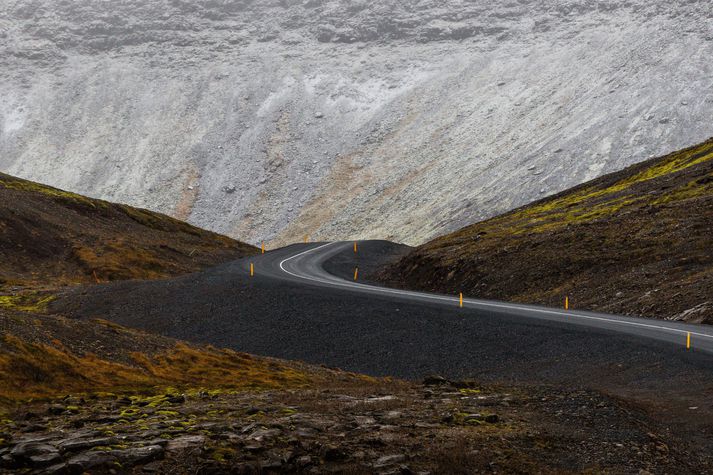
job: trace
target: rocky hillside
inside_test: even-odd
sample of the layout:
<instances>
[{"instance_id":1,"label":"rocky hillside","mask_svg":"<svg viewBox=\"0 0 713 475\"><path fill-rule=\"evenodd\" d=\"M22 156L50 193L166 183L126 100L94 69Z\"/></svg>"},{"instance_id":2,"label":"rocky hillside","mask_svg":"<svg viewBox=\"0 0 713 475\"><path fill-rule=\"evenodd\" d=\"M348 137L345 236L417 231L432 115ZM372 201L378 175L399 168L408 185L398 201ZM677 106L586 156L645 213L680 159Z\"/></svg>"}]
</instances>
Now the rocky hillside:
<instances>
[{"instance_id":1,"label":"rocky hillside","mask_svg":"<svg viewBox=\"0 0 713 475\"><path fill-rule=\"evenodd\" d=\"M190 272L257 252L257 249L229 238L199 229L161 214L93 199L0 174L0 289L15 287L57 287L66 284L124 279L148 279L171 276ZM22 297L0 296L0 304L16 304L22 306Z\"/></svg>"},{"instance_id":2,"label":"rocky hillside","mask_svg":"<svg viewBox=\"0 0 713 475\"><path fill-rule=\"evenodd\" d=\"M575 308L713 324L713 143L712 139L705 143L610 174L557 195L436 239L416 249L387 270L381 278L393 284L451 293L462 292L475 297L562 306L566 295Z\"/></svg>"},{"instance_id":3,"label":"rocky hillside","mask_svg":"<svg viewBox=\"0 0 713 475\"><path fill-rule=\"evenodd\" d=\"M302 239L305 233L317 238L383 238L415 244L632 164L700 141L711 135L713 14L708 1L596 0L448 1L347 0L111 1L0 0L0 171L92 196L160 211L209 229L256 243L264 239L280 243Z\"/></svg>"}]
</instances>

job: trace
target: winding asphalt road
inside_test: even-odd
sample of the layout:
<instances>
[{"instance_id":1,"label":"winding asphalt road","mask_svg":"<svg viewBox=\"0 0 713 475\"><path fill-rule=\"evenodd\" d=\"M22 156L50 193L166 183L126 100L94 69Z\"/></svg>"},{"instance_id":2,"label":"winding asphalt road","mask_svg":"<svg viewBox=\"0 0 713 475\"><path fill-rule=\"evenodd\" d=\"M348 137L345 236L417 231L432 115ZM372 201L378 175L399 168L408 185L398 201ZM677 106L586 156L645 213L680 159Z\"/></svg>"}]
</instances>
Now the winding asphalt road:
<instances>
[{"instance_id":1,"label":"winding asphalt road","mask_svg":"<svg viewBox=\"0 0 713 475\"><path fill-rule=\"evenodd\" d=\"M371 375L416 379L435 373L451 378L471 378L487 383L553 385L564 388L589 388L646 402L669 412L674 403L684 411L695 406L699 417L704 409L713 414L713 327L480 300L466 298L461 309L456 295L441 295L369 286L361 279L400 251L396 245L382 241L363 241L354 255L351 242L298 244L234 261L194 274L161 281L127 281L70 289L50 305L56 313L82 319L102 318L127 326L197 343L205 343L249 353L318 364ZM360 267L360 281L355 283L352 278L357 263ZM687 332L691 333L693 349L685 350ZM254 263L255 275L249 276L250 263Z\"/></svg>"},{"instance_id":2,"label":"winding asphalt road","mask_svg":"<svg viewBox=\"0 0 713 475\"><path fill-rule=\"evenodd\" d=\"M537 306L464 298L463 303L463 311L474 310L489 310L524 319L532 319L552 321L573 325L607 330L640 338L652 339L678 346L686 346L689 334L692 347L697 351L713 354L713 327L679 322L664 321L588 312L548 308ZM435 303L451 309L460 305L458 296L453 296L402 290L387 288L345 280L326 271L324 266L327 261L335 256L345 252L353 252L353 242L334 242L290 247L281 251L265 254L256 260L260 272L269 274L278 279L287 280L313 286L343 289L359 294L366 298L375 295L416 303Z\"/></svg>"}]
</instances>

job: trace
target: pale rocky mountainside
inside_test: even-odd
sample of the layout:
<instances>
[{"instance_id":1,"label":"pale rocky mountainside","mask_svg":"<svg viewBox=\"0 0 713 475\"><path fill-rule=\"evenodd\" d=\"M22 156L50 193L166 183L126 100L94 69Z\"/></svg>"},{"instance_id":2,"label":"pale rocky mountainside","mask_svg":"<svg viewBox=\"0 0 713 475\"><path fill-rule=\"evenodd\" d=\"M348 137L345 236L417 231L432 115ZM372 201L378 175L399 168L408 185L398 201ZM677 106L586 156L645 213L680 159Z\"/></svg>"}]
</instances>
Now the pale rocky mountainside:
<instances>
[{"instance_id":1,"label":"pale rocky mountainside","mask_svg":"<svg viewBox=\"0 0 713 475\"><path fill-rule=\"evenodd\" d=\"M0 171L81 193L168 213L191 223L253 242L285 243L309 234L313 239L386 238L414 244L636 162L702 141L713 134L713 10L709 1L471 0L254 1L206 0L0 0Z\"/></svg>"}]
</instances>

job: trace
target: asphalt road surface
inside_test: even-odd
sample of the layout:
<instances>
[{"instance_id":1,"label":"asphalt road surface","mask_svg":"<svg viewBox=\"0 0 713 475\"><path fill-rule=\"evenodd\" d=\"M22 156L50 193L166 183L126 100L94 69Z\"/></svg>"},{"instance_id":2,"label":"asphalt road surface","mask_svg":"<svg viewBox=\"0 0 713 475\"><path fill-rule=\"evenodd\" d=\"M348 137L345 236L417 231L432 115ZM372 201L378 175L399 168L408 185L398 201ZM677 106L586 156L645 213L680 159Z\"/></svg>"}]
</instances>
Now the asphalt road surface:
<instances>
[{"instance_id":1,"label":"asphalt road surface","mask_svg":"<svg viewBox=\"0 0 713 475\"><path fill-rule=\"evenodd\" d=\"M77 318L100 318L197 343L208 343L250 353L319 364L372 375L419 379L432 373L451 378L470 378L493 384L549 384L567 388L588 388L653 405L668 414L675 403L682 412L693 406L701 420L713 420L713 359L711 352L712 327L513 304L466 299L461 309L456 295L436 295L374 287L352 280L355 265L369 275L368 269L377 269L391 252L391 242L359 242L359 252L354 254L351 243L299 244L225 264L205 271L164 281L122 282L73 289L60 296L51 306L54 311ZM693 349L686 350L686 335L691 332ZM252 261L255 275L248 274Z\"/></svg>"},{"instance_id":2,"label":"asphalt road surface","mask_svg":"<svg viewBox=\"0 0 713 475\"><path fill-rule=\"evenodd\" d=\"M427 294L365 285L362 279L381 267L388 258L404 251L390 242L359 242L359 252L354 254L351 243L294 245L185 276L164 281L122 282L75 288L58 297L50 309L62 314L85 319L100 318L193 342L206 343L255 354L319 364L372 375L417 379L435 373L450 378L471 378L485 384L509 387L546 385L563 390L591 389L618 398L634 415L642 410L661 423L661 430L668 431L700 450L713 440L713 355L711 351L712 327L470 299L460 309L457 296ZM360 281L353 282L354 266L360 266ZM686 335L691 331L692 349L686 350ZM251 277L249 264L253 263L255 274Z\"/></svg>"},{"instance_id":3,"label":"asphalt road surface","mask_svg":"<svg viewBox=\"0 0 713 475\"><path fill-rule=\"evenodd\" d=\"M69 290L50 305L53 311L77 318L101 318L176 338L261 355L308 362L372 375L419 379L434 373L450 378L470 378L487 384L552 386L566 390L591 389L622 399L633 411L646 410L665 426L707 444L713 437L713 358L711 340L713 327L477 300L465 298L461 309L456 295L438 295L381 288L363 284L363 279L400 251L392 242L359 242L359 252L354 254L351 243L294 245L170 280L141 282L118 282ZM361 276L356 284L353 280L354 266L359 266ZM688 331L692 337L692 350L685 349ZM255 274L251 277L249 264L253 263Z\"/></svg>"},{"instance_id":4,"label":"asphalt road surface","mask_svg":"<svg viewBox=\"0 0 713 475\"><path fill-rule=\"evenodd\" d=\"M551 321L595 329L603 329L632 336L636 338L647 338L669 343L673 346L695 346L696 350L713 354L713 326L689 324L680 322L664 321L587 312L464 298L462 308L470 310L495 312L523 318ZM460 307L460 295L445 295L392 289L350 281L325 270L325 263L337 255L348 253L354 253L353 242L337 242L313 245L304 250L298 249L290 252L286 258L284 253L272 254L260 260L261 271L267 271L276 278L322 287L344 289L360 294L367 298L372 294L415 303L436 303L451 311L455 307ZM364 246L357 246L357 255ZM359 267L355 261L355 268Z\"/></svg>"}]
</instances>

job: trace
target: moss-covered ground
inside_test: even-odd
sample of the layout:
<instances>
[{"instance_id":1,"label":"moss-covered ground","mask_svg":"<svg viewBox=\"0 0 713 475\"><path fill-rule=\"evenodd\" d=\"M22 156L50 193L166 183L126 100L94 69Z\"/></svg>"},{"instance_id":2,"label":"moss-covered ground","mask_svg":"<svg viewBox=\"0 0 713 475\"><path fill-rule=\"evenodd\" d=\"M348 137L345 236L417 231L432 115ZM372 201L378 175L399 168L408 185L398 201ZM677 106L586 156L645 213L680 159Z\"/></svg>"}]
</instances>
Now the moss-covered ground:
<instances>
[{"instance_id":1,"label":"moss-covered ground","mask_svg":"<svg viewBox=\"0 0 713 475\"><path fill-rule=\"evenodd\" d=\"M486 221L478 223L432 241L416 249L382 275L382 279L392 284L450 293L464 292L468 296L562 306L568 296L573 307L662 318L678 318L684 311L701 306L690 318L699 322L713 322L713 252L713 142L709 140L696 146L636 165Z\"/></svg>"}]
</instances>

